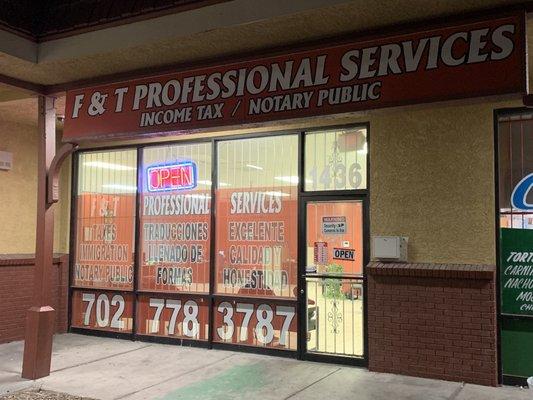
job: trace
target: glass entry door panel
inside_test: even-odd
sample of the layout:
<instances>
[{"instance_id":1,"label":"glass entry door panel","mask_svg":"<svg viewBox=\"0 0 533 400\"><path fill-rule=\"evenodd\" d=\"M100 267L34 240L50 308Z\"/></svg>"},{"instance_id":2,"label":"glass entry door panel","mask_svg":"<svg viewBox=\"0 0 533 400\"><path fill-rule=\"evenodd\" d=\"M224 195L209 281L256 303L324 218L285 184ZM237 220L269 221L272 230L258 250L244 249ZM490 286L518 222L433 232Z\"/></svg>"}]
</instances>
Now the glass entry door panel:
<instances>
[{"instance_id":1,"label":"glass entry door panel","mask_svg":"<svg viewBox=\"0 0 533 400\"><path fill-rule=\"evenodd\" d=\"M364 358L363 258L363 202L358 200L336 201L307 201L306 206L306 270L305 279L307 298L307 352L338 356Z\"/></svg>"}]
</instances>

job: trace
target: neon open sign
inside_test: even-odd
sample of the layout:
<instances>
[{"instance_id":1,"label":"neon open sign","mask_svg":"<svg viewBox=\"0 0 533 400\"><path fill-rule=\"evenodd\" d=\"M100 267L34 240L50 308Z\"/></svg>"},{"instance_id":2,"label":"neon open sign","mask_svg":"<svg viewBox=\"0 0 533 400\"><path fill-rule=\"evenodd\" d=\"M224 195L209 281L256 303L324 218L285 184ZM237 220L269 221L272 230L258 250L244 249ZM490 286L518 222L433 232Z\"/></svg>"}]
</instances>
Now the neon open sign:
<instances>
[{"instance_id":1,"label":"neon open sign","mask_svg":"<svg viewBox=\"0 0 533 400\"><path fill-rule=\"evenodd\" d=\"M171 164L148 167L147 171L147 185L150 192L181 190L185 190L195 188L197 185L196 168L195 162L190 161Z\"/></svg>"}]
</instances>

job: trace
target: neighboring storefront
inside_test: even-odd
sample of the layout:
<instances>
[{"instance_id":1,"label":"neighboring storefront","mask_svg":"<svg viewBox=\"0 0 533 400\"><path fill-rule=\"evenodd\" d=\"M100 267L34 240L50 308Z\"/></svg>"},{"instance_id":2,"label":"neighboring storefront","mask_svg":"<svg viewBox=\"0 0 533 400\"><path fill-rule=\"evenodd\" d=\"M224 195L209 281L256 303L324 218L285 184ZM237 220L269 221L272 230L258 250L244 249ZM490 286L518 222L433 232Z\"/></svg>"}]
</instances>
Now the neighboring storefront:
<instances>
[{"instance_id":1,"label":"neighboring storefront","mask_svg":"<svg viewBox=\"0 0 533 400\"><path fill-rule=\"evenodd\" d=\"M476 195L475 178L493 157L491 112L527 92L524 14L515 13L360 39L351 39L242 60L68 92L63 140L86 145L74 155L71 224L70 328L74 331L217 348L230 348L368 366L375 370L496 385L499 380L496 269L494 258L494 230L482 224L490 214L483 199L462 230L461 214L452 210ZM371 262L371 236L409 236L409 255L403 263ZM406 106L403 120L396 111L378 117L353 114L358 111L483 97L473 105L449 104L412 111ZM456 198L439 189L448 184L455 194L452 172L465 179L464 197ZM472 129L471 139L455 133L446 136L448 128ZM129 140L128 144L96 148L103 140ZM415 135L442 122L434 137ZM524 376L506 369L506 346L502 346L503 374ZM513 342L507 327L502 325L502 343ZM480 185L491 193L492 183L490 172ZM457 238L437 231L451 227ZM472 237L471 225L479 229L478 237ZM446 205L428 212L432 204Z\"/></svg>"},{"instance_id":2,"label":"neighboring storefront","mask_svg":"<svg viewBox=\"0 0 533 400\"><path fill-rule=\"evenodd\" d=\"M505 375L509 377L510 382L519 382L532 375L533 353L533 115L529 110L510 110L498 113L497 126L498 163L499 171L498 181L499 227L500 283L501 302L500 311L502 368Z\"/></svg>"}]
</instances>

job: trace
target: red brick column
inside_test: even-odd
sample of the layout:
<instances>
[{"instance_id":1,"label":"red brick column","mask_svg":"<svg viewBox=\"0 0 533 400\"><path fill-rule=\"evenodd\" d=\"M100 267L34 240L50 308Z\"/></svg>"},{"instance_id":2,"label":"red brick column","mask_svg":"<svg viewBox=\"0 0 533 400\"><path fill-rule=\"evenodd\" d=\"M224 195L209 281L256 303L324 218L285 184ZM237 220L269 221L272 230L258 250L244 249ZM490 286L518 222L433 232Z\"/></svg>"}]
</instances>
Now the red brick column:
<instances>
[{"instance_id":1,"label":"red brick column","mask_svg":"<svg viewBox=\"0 0 533 400\"><path fill-rule=\"evenodd\" d=\"M32 255L10 255L0 255L0 343L24 339L26 312L31 305L33 284L33 271L35 260ZM62 333L67 331L68 323L68 284L69 264L68 255L56 255L53 260L54 264L52 280L53 296L54 301L52 305L56 311L56 333Z\"/></svg>"},{"instance_id":2,"label":"red brick column","mask_svg":"<svg viewBox=\"0 0 533 400\"><path fill-rule=\"evenodd\" d=\"M372 263L367 267L368 283L368 313L369 369L375 371L496 386L498 382L497 363L497 340L495 278L495 267L483 265L414 264Z\"/></svg>"}]
</instances>

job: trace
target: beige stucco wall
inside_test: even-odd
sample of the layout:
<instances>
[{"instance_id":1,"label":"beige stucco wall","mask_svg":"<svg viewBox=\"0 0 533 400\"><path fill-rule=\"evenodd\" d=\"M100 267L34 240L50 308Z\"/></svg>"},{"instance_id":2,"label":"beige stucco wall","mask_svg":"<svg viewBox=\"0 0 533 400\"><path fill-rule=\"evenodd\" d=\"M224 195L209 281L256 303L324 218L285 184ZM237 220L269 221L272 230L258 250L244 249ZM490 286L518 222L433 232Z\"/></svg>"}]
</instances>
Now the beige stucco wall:
<instances>
[{"instance_id":1,"label":"beige stucco wall","mask_svg":"<svg viewBox=\"0 0 533 400\"><path fill-rule=\"evenodd\" d=\"M33 253L35 244L36 192L37 155L36 151L38 138L36 132L37 128L36 121L20 117L16 112L20 102L3 103L0 112L0 150L13 152L13 169L9 171L0 171L0 253ZM31 108L31 104L26 104Z\"/></svg>"},{"instance_id":2,"label":"beige stucco wall","mask_svg":"<svg viewBox=\"0 0 533 400\"><path fill-rule=\"evenodd\" d=\"M409 237L409 262L458 263L495 263L495 232L493 142L493 110L502 107L519 106L519 102L486 102L471 104L440 105L415 107L400 110L384 110L339 118L327 118L295 125L302 126L370 122L371 204L371 216L370 223L372 235L401 235ZM35 236L36 154L36 121L15 122L5 118L4 109L0 109L0 149L14 152L15 167L12 172L0 172L0 187L9 189L0 191L0 202L5 205L0 212L0 253L33 252ZM56 206L55 249L60 252L68 252L70 195L70 159L62 169L61 202Z\"/></svg>"},{"instance_id":3,"label":"beige stucco wall","mask_svg":"<svg viewBox=\"0 0 533 400\"><path fill-rule=\"evenodd\" d=\"M370 119L371 201L371 235L400 235L409 237L409 260L413 262L457 263L495 263L494 153L493 109L513 105L509 103L492 104L483 104L437 107L405 112L382 113Z\"/></svg>"},{"instance_id":4,"label":"beige stucco wall","mask_svg":"<svg viewBox=\"0 0 533 400\"><path fill-rule=\"evenodd\" d=\"M0 104L0 151L13 152L13 170L0 172L0 254L34 253L35 249L37 184L37 147L38 143L37 122L37 99L28 99L6 102ZM70 160L67 160L61 171L61 201L54 208L55 217L54 232L54 250L58 252L67 253L68 249L70 174ZM58 141L62 133L58 132Z\"/></svg>"}]
</instances>

